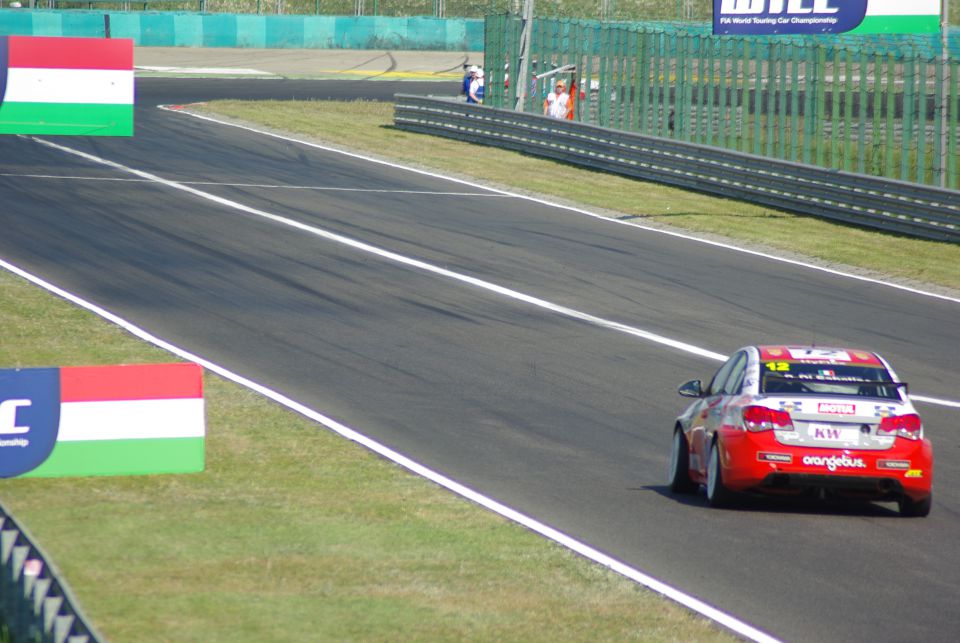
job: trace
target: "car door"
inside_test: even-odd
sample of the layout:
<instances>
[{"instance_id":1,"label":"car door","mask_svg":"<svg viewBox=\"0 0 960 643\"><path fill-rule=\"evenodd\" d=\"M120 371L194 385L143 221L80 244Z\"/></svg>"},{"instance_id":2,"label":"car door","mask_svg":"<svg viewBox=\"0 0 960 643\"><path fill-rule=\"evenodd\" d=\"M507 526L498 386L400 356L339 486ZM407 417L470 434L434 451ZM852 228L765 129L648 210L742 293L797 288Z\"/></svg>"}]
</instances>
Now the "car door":
<instances>
[{"instance_id":1,"label":"car door","mask_svg":"<svg viewBox=\"0 0 960 643\"><path fill-rule=\"evenodd\" d=\"M746 365L746 356L743 351L739 351L719 368L706 389L691 421L690 442L690 466L702 475L706 475L706 464L713 433L720 424L722 420L725 396L724 392L725 386L735 368L740 365L742 371Z\"/></svg>"}]
</instances>

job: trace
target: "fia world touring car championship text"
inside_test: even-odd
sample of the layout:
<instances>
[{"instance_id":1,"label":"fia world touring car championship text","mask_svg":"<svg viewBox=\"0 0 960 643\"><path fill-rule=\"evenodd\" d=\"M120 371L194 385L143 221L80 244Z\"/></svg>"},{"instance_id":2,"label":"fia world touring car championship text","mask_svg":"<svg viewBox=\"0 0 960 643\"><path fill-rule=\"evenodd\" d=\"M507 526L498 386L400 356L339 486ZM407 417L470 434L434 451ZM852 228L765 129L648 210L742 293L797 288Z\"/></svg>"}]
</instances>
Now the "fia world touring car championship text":
<instances>
[{"instance_id":1,"label":"fia world touring car championship text","mask_svg":"<svg viewBox=\"0 0 960 643\"><path fill-rule=\"evenodd\" d=\"M719 21L721 25L744 25L748 24L761 25L783 25L790 24L797 25L801 24L808 25L829 25L834 26L840 21L836 18L831 16L793 16L787 17L781 16L773 17L767 16L765 17L753 16L751 17L721 17Z\"/></svg>"}]
</instances>

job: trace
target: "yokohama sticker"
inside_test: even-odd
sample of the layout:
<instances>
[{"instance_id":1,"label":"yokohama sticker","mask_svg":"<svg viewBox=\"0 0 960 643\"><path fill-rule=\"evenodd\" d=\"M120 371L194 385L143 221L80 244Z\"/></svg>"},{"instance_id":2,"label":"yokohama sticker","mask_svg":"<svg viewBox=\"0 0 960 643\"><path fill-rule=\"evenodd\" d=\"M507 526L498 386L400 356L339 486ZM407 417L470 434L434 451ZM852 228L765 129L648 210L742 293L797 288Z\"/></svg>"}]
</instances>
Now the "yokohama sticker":
<instances>
[{"instance_id":1,"label":"yokohama sticker","mask_svg":"<svg viewBox=\"0 0 960 643\"><path fill-rule=\"evenodd\" d=\"M877 460L877 468L887 470L909 470L911 466L911 462L908 460Z\"/></svg>"},{"instance_id":2,"label":"yokohama sticker","mask_svg":"<svg viewBox=\"0 0 960 643\"><path fill-rule=\"evenodd\" d=\"M833 472L840 468L866 468L866 463L860 458L852 458L845 454L841 456L831 456L827 457L821 456L804 456L802 463L806 466L826 467L829 471Z\"/></svg>"},{"instance_id":3,"label":"yokohama sticker","mask_svg":"<svg viewBox=\"0 0 960 643\"><path fill-rule=\"evenodd\" d=\"M792 455L786 454L763 452L758 452L757 456L759 461L768 462L791 464L793 460Z\"/></svg>"}]
</instances>

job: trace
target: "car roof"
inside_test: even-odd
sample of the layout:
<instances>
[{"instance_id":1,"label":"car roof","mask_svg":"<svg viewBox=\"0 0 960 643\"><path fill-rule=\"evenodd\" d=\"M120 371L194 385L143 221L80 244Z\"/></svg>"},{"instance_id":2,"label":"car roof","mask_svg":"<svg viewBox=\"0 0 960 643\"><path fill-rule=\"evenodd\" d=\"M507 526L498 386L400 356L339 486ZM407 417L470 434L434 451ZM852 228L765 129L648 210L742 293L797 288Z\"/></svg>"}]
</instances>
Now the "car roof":
<instances>
[{"instance_id":1,"label":"car roof","mask_svg":"<svg viewBox=\"0 0 960 643\"><path fill-rule=\"evenodd\" d=\"M755 348L759 351L760 361L788 361L818 363L847 363L855 365L869 365L881 367L886 367L878 355L870 351L859 349L828 347L809 345L760 345Z\"/></svg>"}]
</instances>

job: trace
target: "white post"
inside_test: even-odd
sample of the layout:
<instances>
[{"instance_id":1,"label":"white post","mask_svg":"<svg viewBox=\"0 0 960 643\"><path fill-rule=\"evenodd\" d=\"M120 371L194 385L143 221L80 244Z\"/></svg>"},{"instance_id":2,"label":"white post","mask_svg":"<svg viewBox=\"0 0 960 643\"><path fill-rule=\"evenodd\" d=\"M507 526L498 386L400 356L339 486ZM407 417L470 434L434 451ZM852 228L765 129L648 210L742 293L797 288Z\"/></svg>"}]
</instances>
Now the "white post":
<instances>
[{"instance_id":1,"label":"white post","mask_svg":"<svg viewBox=\"0 0 960 643\"><path fill-rule=\"evenodd\" d=\"M941 0L941 101L940 108L941 142L940 165L940 187L947 187L948 181L949 113L949 94L950 68L949 45L949 0Z\"/></svg>"},{"instance_id":2,"label":"white post","mask_svg":"<svg viewBox=\"0 0 960 643\"><path fill-rule=\"evenodd\" d=\"M524 0L521 22L521 31L519 51L519 63L514 81L517 88L515 111L523 111L528 90L530 75L530 66L529 62L533 21L534 5L534 0Z\"/></svg>"}]
</instances>

